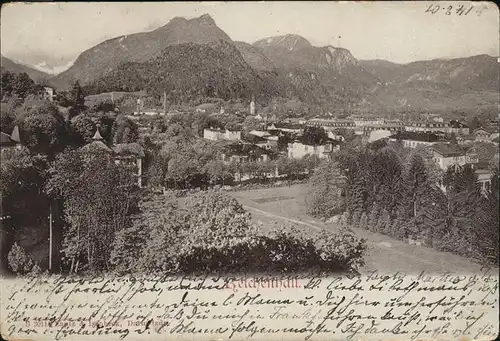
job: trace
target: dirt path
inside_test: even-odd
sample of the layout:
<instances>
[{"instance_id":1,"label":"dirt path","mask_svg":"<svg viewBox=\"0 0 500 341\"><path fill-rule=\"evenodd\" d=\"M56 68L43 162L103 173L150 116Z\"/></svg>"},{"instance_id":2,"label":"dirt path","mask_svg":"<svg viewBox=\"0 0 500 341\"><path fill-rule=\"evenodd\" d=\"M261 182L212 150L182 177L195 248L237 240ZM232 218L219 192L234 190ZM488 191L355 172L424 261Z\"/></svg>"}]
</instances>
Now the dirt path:
<instances>
[{"instance_id":1,"label":"dirt path","mask_svg":"<svg viewBox=\"0 0 500 341\"><path fill-rule=\"evenodd\" d=\"M375 270L383 272L394 272L398 271L407 273L434 272L480 272L481 266L465 258L450 253L442 252L426 247L410 245L399 240L394 239L388 236L360 229L353 229L356 234L367 241L368 249L365 258L365 265L360 271L367 272ZM261 226L264 230L271 229L284 222L296 224L305 228L317 230L335 230L335 225L327 224L318 219L307 216L305 199L307 192L307 188L304 184L295 186L279 188L234 192L229 193L234 197L251 213L253 220Z\"/></svg>"}]
</instances>

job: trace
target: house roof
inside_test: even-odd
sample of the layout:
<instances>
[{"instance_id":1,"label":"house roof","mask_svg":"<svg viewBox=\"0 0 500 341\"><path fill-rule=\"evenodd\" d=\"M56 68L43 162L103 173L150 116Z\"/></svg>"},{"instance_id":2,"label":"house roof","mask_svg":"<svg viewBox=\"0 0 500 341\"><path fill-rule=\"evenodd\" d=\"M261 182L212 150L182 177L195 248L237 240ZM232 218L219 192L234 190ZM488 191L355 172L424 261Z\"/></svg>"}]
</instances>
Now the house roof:
<instances>
[{"instance_id":1,"label":"house roof","mask_svg":"<svg viewBox=\"0 0 500 341\"><path fill-rule=\"evenodd\" d=\"M279 136L284 134L284 133L277 129L269 129L265 131L270 135L275 136Z\"/></svg>"},{"instance_id":2,"label":"house roof","mask_svg":"<svg viewBox=\"0 0 500 341\"><path fill-rule=\"evenodd\" d=\"M291 129L298 130L303 128L304 127L300 124L296 124L281 122L279 123L275 123L274 126L278 129Z\"/></svg>"},{"instance_id":3,"label":"house roof","mask_svg":"<svg viewBox=\"0 0 500 341\"><path fill-rule=\"evenodd\" d=\"M321 144L314 144L308 143L305 141L303 136L299 136L301 137L297 137L294 141L294 143L299 143L304 145L313 146L320 146L328 144L337 145L341 144L341 142L337 140L329 138L326 139L325 143Z\"/></svg>"},{"instance_id":4,"label":"house roof","mask_svg":"<svg viewBox=\"0 0 500 341\"><path fill-rule=\"evenodd\" d=\"M99 141L103 140L103 138L100 133L99 129L97 128L95 133L93 137L91 138L95 141Z\"/></svg>"},{"instance_id":5,"label":"house roof","mask_svg":"<svg viewBox=\"0 0 500 341\"><path fill-rule=\"evenodd\" d=\"M399 132L389 137L391 139L398 139L415 141L426 142L437 142L442 141L441 137L433 133L413 132L408 132L404 131L406 132Z\"/></svg>"},{"instance_id":6,"label":"house roof","mask_svg":"<svg viewBox=\"0 0 500 341\"><path fill-rule=\"evenodd\" d=\"M452 120L449 122L449 126L452 128L467 128L469 127L465 124L456 120Z\"/></svg>"},{"instance_id":7,"label":"house roof","mask_svg":"<svg viewBox=\"0 0 500 341\"><path fill-rule=\"evenodd\" d=\"M464 155L464 152L458 145L445 143L439 143L432 145L431 148L440 154L445 157L455 156Z\"/></svg>"},{"instance_id":8,"label":"house roof","mask_svg":"<svg viewBox=\"0 0 500 341\"><path fill-rule=\"evenodd\" d=\"M478 169L474 172L477 174L491 174L491 171L487 169Z\"/></svg>"},{"instance_id":9,"label":"house roof","mask_svg":"<svg viewBox=\"0 0 500 341\"><path fill-rule=\"evenodd\" d=\"M261 137L267 136L271 136L271 134L267 131L261 131L253 130L249 132L249 134Z\"/></svg>"},{"instance_id":10,"label":"house roof","mask_svg":"<svg viewBox=\"0 0 500 341\"><path fill-rule=\"evenodd\" d=\"M2 146L6 146L15 145L15 141L10 137L11 136L5 133L1 132L0 133L0 143Z\"/></svg>"},{"instance_id":11,"label":"house roof","mask_svg":"<svg viewBox=\"0 0 500 341\"><path fill-rule=\"evenodd\" d=\"M242 136L242 140L252 143L264 143L268 141L264 138L263 137L252 134L245 134Z\"/></svg>"},{"instance_id":12,"label":"house roof","mask_svg":"<svg viewBox=\"0 0 500 341\"><path fill-rule=\"evenodd\" d=\"M472 133L474 134L480 131L484 131L489 134L498 133L498 127L483 127L475 129Z\"/></svg>"},{"instance_id":13,"label":"house roof","mask_svg":"<svg viewBox=\"0 0 500 341\"><path fill-rule=\"evenodd\" d=\"M12 140L18 143L22 142L21 141L19 127L16 125L14 128L12 133L10 137Z\"/></svg>"},{"instance_id":14,"label":"house roof","mask_svg":"<svg viewBox=\"0 0 500 341\"><path fill-rule=\"evenodd\" d=\"M265 154L270 155L271 153L265 149L250 143L245 143L237 142L235 143L226 144L223 148L225 153L232 155L251 156L259 156Z\"/></svg>"},{"instance_id":15,"label":"house roof","mask_svg":"<svg viewBox=\"0 0 500 341\"><path fill-rule=\"evenodd\" d=\"M137 143L121 143L123 144L118 144L113 147L114 152L119 155L122 156L132 155L137 157L144 158L145 156L144 148Z\"/></svg>"}]
</instances>

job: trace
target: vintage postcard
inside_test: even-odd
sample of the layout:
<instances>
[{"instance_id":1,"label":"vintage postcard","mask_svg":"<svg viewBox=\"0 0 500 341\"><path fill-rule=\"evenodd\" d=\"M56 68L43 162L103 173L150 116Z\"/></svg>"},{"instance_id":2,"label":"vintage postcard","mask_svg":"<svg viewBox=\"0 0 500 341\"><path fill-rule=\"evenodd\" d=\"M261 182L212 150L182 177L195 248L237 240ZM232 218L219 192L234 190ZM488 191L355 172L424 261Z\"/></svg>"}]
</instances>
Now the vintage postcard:
<instances>
[{"instance_id":1,"label":"vintage postcard","mask_svg":"<svg viewBox=\"0 0 500 341\"><path fill-rule=\"evenodd\" d=\"M7 3L1 7L1 94L0 331L3 340L130 340L283 340L298 341L343 340L494 340L499 334L498 266L499 262L499 8L492 2L281 2L59 2Z\"/></svg>"}]
</instances>

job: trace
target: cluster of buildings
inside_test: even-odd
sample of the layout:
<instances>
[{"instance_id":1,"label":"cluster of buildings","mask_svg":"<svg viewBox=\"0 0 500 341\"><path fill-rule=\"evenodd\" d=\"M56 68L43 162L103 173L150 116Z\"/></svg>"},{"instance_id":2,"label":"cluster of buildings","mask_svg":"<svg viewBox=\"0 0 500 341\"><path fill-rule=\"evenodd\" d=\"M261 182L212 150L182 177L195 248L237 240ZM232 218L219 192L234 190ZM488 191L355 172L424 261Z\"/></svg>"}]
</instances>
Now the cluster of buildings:
<instances>
[{"instance_id":1,"label":"cluster of buildings","mask_svg":"<svg viewBox=\"0 0 500 341\"><path fill-rule=\"evenodd\" d=\"M253 150L253 155L266 155L262 160L271 157L270 152L276 152L279 137L286 135L291 138L287 145L286 155L290 158L301 158L307 155L315 155L321 158L327 158L340 147L347 135L357 137L363 143L370 143L381 140L391 143L400 143L407 148L426 147L430 152L431 158L440 169L445 171L450 167L455 165L460 166L471 164L474 168L483 189L489 187L491 175L486 166L479 163L478 152L473 142L486 142L498 146L499 135L497 122L493 122L489 127L471 130L465 123L454 120L444 123L442 119L425 122L407 122L394 120L374 119L354 119L316 118L308 120L298 118L285 121L269 123L257 115L254 117L261 122L261 129L248 132L211 129L205 129L204 138L214 141L226 141L241 147L230 147L237 151L232 158L230 150L225 156L226 160L255 160L260 158L250 157L242 157L246 150ZM322 144L311 145L305 142L302 134L306 126L321 127L328 133L328 139ZM261 152L254 152L257 147Z\"/></svg>"},{"instance_id":2,"label":"cluster of buildings","mask_svg":"<svg viewBox=\"0 0 500 341\"><path fill-rule=\"evenodd\" d=\"M333 151L340 149L340 141L331 135L323 144L309 144L303 137L303 125L292 123L286 123L274 123L263 126L263 130L253 130L249 132L244 132L240 130L232 131L225 129L219 129L205 128L203 138L213 141L226 141L228 145L243 145L254 146L248 150L260 149L260 155L267 155L259 159L263 160L281 154L287 155L290 158L300 159L306 155L315 155L321 158L328 158ZM286 151L279 151L279 139L284 137L287 142ZM251 157L247 160L256 160Z\"/></svg>"}]
</instances>

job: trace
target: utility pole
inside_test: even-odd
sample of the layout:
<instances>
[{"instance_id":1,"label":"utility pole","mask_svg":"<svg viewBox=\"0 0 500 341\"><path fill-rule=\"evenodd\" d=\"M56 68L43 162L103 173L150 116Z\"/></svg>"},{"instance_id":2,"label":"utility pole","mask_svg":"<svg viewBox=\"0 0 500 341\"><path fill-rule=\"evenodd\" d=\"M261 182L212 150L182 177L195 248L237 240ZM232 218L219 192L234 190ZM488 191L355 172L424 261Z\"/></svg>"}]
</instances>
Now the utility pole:
<instances>
[{"instance_id":1,"label":"utility pole","mask_svg":"<svg viewBox=\"0 0 500 341\"><path fill-rule=\"evenodd\" d=\"M52 202L50 202L49 207L49 271L53 270L52 269L52 265L53 241L53 221L52 206Z\"/></svg>"},{"instance_id":2,"label":"utility pole","mask_svg":"<svg viewBox=\"0 0 500 341\"><path fill-rule=\"evenodd\" d=\"M167 112L167 95L166 90L164 90L163 103L164 111L165 116Z\"/></svg>"}]
</instances>

